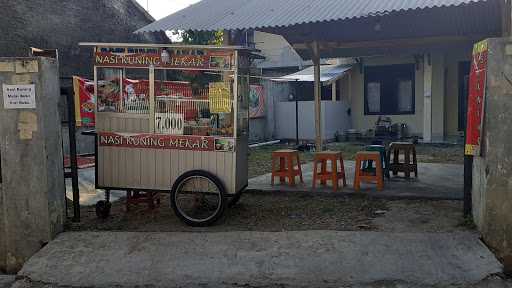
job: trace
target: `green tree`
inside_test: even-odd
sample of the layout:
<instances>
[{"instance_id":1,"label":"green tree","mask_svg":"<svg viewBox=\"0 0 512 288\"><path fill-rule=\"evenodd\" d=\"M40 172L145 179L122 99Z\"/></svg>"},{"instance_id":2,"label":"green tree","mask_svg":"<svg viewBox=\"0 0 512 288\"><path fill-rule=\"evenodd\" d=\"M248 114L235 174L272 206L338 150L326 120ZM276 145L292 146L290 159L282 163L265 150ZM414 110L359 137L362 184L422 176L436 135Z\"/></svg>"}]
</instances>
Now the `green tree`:
<instances>
[{"instance_id":1,"label":"green tree","mask_svg":"<svg viewBox=\"0 0 512 288\"><path fill-rule=\"evenodd\" d=\"M212 45L221 46L223 42L223 31L199 31L190 30L180 33L183 40L183 44L192 45Z\"/></svg>"}]
</instances>

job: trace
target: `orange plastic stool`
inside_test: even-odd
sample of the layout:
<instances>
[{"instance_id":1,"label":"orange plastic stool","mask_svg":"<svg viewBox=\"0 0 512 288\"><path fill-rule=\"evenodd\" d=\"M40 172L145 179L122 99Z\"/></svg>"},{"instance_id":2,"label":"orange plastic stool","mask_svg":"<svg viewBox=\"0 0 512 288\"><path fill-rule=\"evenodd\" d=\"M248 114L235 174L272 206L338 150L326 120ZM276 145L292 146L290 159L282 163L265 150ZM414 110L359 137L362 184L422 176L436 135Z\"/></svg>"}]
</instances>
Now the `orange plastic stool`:
<instances>
[{"instance_id":1,"label":"orange plastic stool","mask_svg":"<svg viewBox=\"0 0 512 288\"><path fill-rule=\"evenodd\" d=\"M334 191L338 191L338 183L341 178L343 181L343 187L346 186L346 181L344 165L342 154L341 152L333 151L315 152L314 161L313 184L313 189L315 189L317 181L321 181L321 185L326 185L326 181L332 181ZM327 165L330 160L331 165L331 169L329 172L327 169ZM318 171L318 164L321 164L321 169L322 170ZM338 169L338 161L339 165L340 169Z\"/></svg>"},{"instance_id":2,"label":"orange plastic stool","mask_svg":"<svg viewBox=\"0 0 512 288\"><path fill-rule=\"evenodd\" d=\"M272 153L272 175L271 184L274 185L274 178L279 176L280 180L280 184L285 183L287 177L290 185L295 185L295 177L299 175L301 183L304 183L302 173L301 165L299 157L299 154L297 150L278 150L273 152ZM297 164L297 168L295 168L294 161L295 160ZM279 165L277 168L276 161L279 161Z\"/></svg>"},{"instance_id":3,"label":"orange plastic stool","mask_svg":"<svg viewBox=\"0 0 512 288\"><path fill-rule=\"evenodd\" d=\"M384 185L382 163L381 158L381 154L378 152L363 151L356 154L356 162L354 183L354 187L355 191L360 191L360 183L363 182L376 183L379 191L383 190ZM365 161L370 161L370 160L375 162L376 168L376 174L365 172L362 168L362 163Z\"/></svg>"}]
</instances>

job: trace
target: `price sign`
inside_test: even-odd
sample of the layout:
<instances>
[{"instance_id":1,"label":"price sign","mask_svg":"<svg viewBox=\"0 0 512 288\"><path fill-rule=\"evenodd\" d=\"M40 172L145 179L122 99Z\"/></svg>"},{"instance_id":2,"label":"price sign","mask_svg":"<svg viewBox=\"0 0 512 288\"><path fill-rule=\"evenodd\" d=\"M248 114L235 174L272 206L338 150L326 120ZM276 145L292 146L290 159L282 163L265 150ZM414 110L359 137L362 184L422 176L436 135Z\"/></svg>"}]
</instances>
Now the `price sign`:
<instances>
[{"instance_id":1,"label":"price sign","mask_svg":"<svg viewBox=\"0 0 512 288\"><path fill-rule=\"evenodd\" d=\"M156 133L164 134L177 135L183 135L184 131L184 115L177 113L155 113L155 127Z\"/></svg>"}]
</instances>

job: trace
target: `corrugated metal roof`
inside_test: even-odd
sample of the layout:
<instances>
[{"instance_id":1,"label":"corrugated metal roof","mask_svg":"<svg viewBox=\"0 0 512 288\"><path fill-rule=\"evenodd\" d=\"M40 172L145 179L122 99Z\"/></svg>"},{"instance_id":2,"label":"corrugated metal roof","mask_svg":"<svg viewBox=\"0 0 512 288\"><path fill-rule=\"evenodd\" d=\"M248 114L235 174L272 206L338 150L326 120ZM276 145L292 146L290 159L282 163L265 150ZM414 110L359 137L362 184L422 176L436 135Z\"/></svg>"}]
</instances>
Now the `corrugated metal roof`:
<instances>
[{"instance_id":1,"label":"corrugated metal roof","mask_svg":"<svg viewBox=\"0 0 512 288\"><path fill-rule=\"evenodd\" d=\"M320 82L327 82L332 81L339 78L344 75L344 74L353 67L350 65L321 65L320 68ZM283 82L295 82L293 81L302 82L314 82L314 67L308 67L308 68L292 74L272 79L272 81Z\"/></svg>"},{"instance_id":2,"label":"corrugated metal roof","mask_svg":"<svg viewBox=\"0 0 512 288\"><path fill-rule=\"evenodd\" d=\"M211 31L225 29L229 30L266 28L275 27L284 27L299 24L343 20L388 14L394 12L421 9L467 5L478 2L487 2L491 0L204 0L137 30L137 32L143 32L165 30L207 30Z\"/></svg>"}]
</instances>

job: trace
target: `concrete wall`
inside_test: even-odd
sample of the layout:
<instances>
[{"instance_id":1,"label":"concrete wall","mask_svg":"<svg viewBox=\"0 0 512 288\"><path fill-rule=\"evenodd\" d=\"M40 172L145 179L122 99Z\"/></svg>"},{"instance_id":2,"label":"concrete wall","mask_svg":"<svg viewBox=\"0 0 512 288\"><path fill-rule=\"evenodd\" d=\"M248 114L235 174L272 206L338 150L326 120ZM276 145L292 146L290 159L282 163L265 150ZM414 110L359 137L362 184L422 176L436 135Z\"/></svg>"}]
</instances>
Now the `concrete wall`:
<instances>
[{"instance_id":1,"label":"concrete wall","mask_svg":"<svg viewBox=\"0 0 512 288\"><path fill-rule=\"evenodd\" d=\"M322 138L327 141L334 139L336 131L342 132L350 128L350 120L347 113L348 106L345 102L339 101L334 102L330 101L322 101ZM295 102L279 102L276 106L276 137L279 139L296 139L296 119ZM299 114L299 139L310 141L315 139L315 124L314 101L299 101Z\"/></svg>"},{"instance_id":2,"label":"concrete wall","mask_svg":"<svg viewBox=\"0 0 512 288\"><path fill-rule=\"evenodd\" d=\"M65 214L65 193L63 169L62 141L57 103L60 93L57 60L41 58L0 58L0 159L1 167L0 202L0 269L9 272L16 272L24 262L63 229ZM36 92L36 109L4 109L2 84L34 84Z\"/></svg>"},{"instance_id":3,"label":"concrete wall","mask_svg":"<svg viewBox=\"0 0 512 288\"><path fill-rule=\"evenodd\" d=\"M256 60L255 63L257 67L263 69L268 68L291 67L302 67L304 63L302 59L288 42L280 35L272 34L263 32L255 31L254 36L255 48L261 51L261 54L267 59L261 60Z\"/></svg>"},{"instance_id":4,"label":"concrete wall","mask_svg":"<svg viewBox=\"0 0 512 288\"><path fill-rule=\"evenodd\" d=\"M434 141L441 141L448 138L458 138L458 63L461 61L469 61L470 53L470 49L465 50L449 50L442 52L431 52L431 61L433 69L432 76L432 136ZM353 128L360 130L374 129L378 115L364 115L364 74L361 70L359 65L355 65L351 73L350 101L351 103ZM424 72L423 61L419 61L415 74L415 114L405 115L384 115L391 117L393 123L408 123L409 133L422 137L424 126ZM365 66L374 66L400 64L415 64L416 62L413 55L407 55L403 56L395 56L364 58L363 61ZM343 90L349 89L348 84L344 84Z\"/></svg>"},{"instance_id":5,"label":"concrete wall","mask_svg":"<svg viewBox=\"0 0 512 288\"><path fill-rule=\"evenodd\" d=\"M252 118L249 122L250 134L249 141L252 143L268 141L274 139L276 135L276 114L278 113L275 108L280 98L287 97L290 93L290 85L286 82L278 82L267 80L260 80L265 90L265 115L261 118Z\"/></svg>"},{"instance_id":6,"label":"concrete wall","mask_svg":"<svg viewBox=\"0 0 512 288\"><path fill-rule=\"evenodd\" d=\"M474 158L473 173L473 213L474 219L481 232L486 243L496 250L499 257L512 259L512 155L510 151L512 140L512 88L511 78L512 72L512 40L498 39L490 39L489 44L489 59L487 77L487 92L485 106L485 116L482 143L482 155Z\"/></svg>"}]
</instances>

